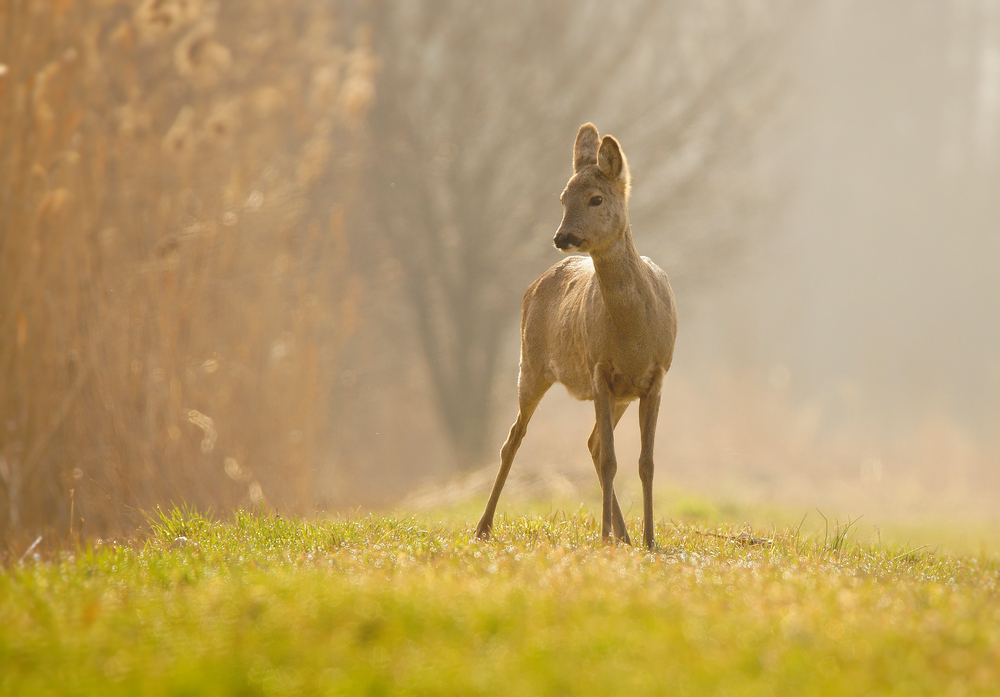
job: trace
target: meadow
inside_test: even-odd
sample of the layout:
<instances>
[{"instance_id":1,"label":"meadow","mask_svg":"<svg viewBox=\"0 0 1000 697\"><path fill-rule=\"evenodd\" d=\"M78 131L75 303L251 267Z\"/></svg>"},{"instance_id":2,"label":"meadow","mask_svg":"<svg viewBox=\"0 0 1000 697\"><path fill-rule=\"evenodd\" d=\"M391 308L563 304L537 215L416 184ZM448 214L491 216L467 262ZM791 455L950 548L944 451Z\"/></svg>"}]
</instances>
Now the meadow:
<instances>
[{"instance_id":1,"label":"meadow","mask_svg":"<svg viewBox=\"0 0 1000 697\"><path fill-rule=\"evenodd\" d=\"M134 542L95 544L9 560L0 577L0 693L14 695L285 695L476 694L785 695L968 695L1000 693L1000 601L997 559L854 541L852 522L807 534L794 527L764 531L702 522L657 524L658 551L602 543L593 515L586 512L500 516L491 542L473 540L472 525L424 518L375 516L310 521L242 511L222 521L176 508L152 514L147 532Z\"/></svg>"}]
</instances>

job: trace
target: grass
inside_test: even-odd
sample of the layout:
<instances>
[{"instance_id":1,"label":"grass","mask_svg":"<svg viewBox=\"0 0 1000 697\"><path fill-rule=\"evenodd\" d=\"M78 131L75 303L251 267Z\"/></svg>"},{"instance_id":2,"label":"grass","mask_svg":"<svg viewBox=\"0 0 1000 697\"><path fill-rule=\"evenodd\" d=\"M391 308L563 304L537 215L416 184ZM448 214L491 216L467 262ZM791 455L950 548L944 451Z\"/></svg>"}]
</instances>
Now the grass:
<instances>
[{"instance_id":1,"label":"grass","mask_svg":"<svg viewBox=\"0 0 1000 697\"><path fill-rule=\"evenodd\" d=\"M741 528L668 523L657 529L658 552L602 544L594 518L585 512L499 519L494 539L484 544L471 539L471 525L429 524L428 519L374 517L312 522L240 512L226 523L176 510L157 514L147 537L138 544L108 544L11 564L0 576L0 694L65 695L275 695L490 694L533 695L599 694L742 695L967 695L1000 693L1000 593L996 560L853 542L852 525L833 525L813 538L793 530L746 533Z\"/></svg>"}]
</instances>

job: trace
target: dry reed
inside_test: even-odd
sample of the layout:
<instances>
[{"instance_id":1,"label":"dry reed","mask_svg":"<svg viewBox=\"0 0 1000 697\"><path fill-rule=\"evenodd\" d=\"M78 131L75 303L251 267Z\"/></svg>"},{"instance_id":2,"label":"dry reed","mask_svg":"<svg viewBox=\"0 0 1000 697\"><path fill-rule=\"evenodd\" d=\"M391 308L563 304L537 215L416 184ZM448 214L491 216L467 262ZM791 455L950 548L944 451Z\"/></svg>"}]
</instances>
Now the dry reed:
<instances>
[{"instance_id":1,"label":"dry reed","mask_svg":"<svg viewBox=\"0 0 1000 697\"><path fill-rule=\"evenodd\" d=\"M0 259L0 539L48 529L103 536L130 529L140 521L136 511L176 500L207 508L262 504L299 512L311 507L313 466L329 435L332 381L339 350L355 331L364 284L351 264L351 236L343 221L357 194L356 166L377 63L345 4L271 0L218 4L187 0L61 0L49 3L13 0L0 4Z\"/></svg>"}]
</instances>

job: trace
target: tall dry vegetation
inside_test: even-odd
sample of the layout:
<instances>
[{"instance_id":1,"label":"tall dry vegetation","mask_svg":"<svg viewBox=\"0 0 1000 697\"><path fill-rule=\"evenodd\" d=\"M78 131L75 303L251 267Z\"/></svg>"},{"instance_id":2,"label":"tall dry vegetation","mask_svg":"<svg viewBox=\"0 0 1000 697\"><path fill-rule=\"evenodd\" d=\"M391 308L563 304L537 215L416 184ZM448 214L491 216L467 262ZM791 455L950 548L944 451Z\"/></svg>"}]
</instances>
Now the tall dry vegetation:
<instances>
[{"instance_id":1,"label":"tall dry vegetation","mask_svg":"<svg viewBox=\"0 0 1000 697\"><path fill-rule=\"evenodd\" d=\"M351 240L344 223L357 193L357 168L377 68L366 31L342 3L272 0L214 3L197 0L53 0L7 0L0 4L0 456L0 536L44 528L104 535L133 524L138 510L175 499L204 508L265 502L294 511L311 506L313 466L328 434L337 385L331 380L340 351L356 330L363 283L351 263Z\"/></svg>"}]
</instances>

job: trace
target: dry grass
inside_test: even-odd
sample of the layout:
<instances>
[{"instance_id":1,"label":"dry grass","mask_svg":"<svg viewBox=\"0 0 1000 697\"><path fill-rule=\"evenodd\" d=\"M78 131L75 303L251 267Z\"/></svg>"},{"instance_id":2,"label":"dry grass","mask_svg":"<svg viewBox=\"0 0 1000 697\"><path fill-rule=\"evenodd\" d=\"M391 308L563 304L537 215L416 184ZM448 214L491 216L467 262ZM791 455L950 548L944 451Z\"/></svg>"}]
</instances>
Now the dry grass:
<instances>
[{"instance_id":1,"label":"dry grass","mask_svg":"<svg viewBox=\"0 0 1000 697\"><path fill-rule=\"evenodd\" d=\"M135 510L181 499L205 508L266 502L293 511L310 506L312 466L328 435L333 371L341 345L355 332L364 285L353 267L347 219L358 190L354 163L364 144L364 120L373 95L374 62L363 30L356 32L347 5L269 0L221 4L188 0L11 2L0 5L0 262L0 538L48 527L62 533L103 535L138 523Z\"/></svg>"}]
</instances>

